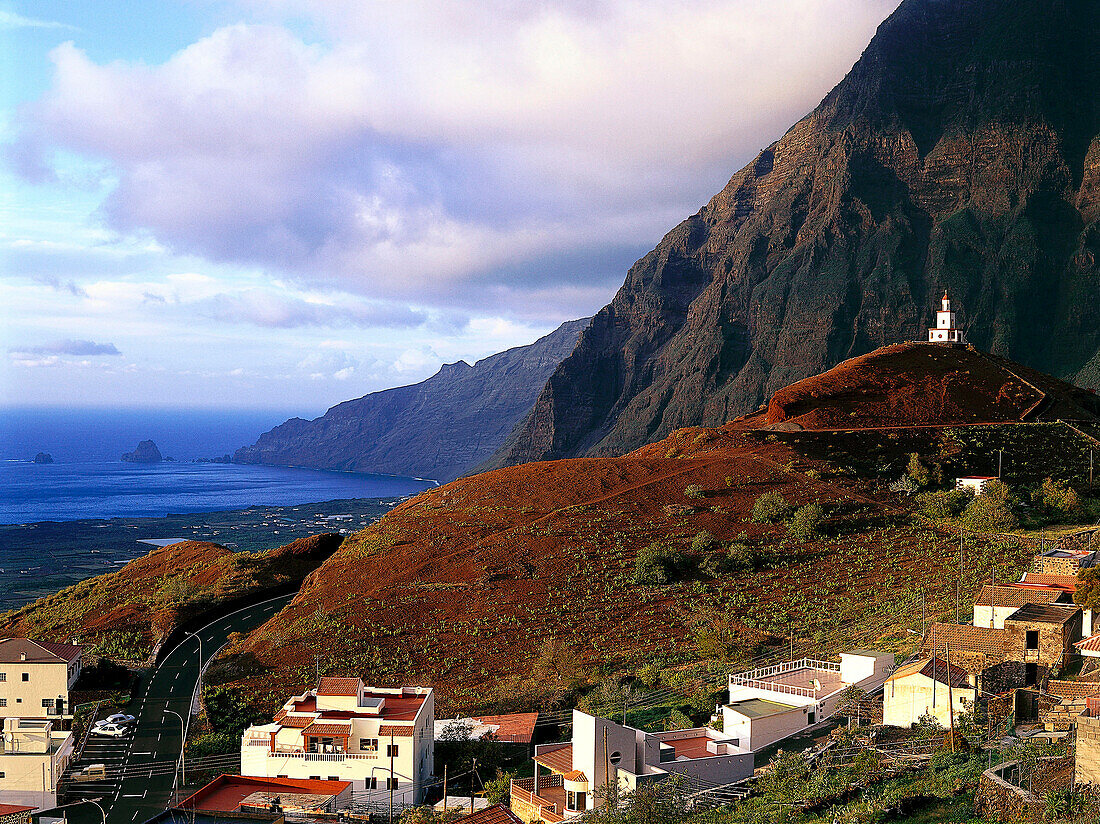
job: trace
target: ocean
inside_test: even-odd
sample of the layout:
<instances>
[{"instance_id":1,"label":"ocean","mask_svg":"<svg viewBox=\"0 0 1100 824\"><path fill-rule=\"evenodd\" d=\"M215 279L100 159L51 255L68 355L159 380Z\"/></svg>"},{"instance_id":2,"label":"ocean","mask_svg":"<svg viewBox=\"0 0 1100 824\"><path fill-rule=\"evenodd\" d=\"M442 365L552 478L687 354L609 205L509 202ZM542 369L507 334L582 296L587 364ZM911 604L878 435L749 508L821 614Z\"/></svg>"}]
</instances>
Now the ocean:
<instances>
[{"instance_id":1,"label":"ocean","mask_svg":"<svg viewBox=\"0 0 1100 824\"><path fill-rule=\"evenodd\" d=\"M260 505L289 505L342 499L389 498L414 494L434 484L430 481L390 476L331 472L304 469L189 462L196 458L210 458L232 453L237 447L253 442L261 432L288 418L287 412L271 411L37 409L0 409L0 524L120 517L160 517L167 514L233 510ZM163 455L175 461L149 465L124 463L118 459L144 439L154 440ZM48 452L56 462L36 465L30 461L39 452Z\"/></svg>"}]
</instances>

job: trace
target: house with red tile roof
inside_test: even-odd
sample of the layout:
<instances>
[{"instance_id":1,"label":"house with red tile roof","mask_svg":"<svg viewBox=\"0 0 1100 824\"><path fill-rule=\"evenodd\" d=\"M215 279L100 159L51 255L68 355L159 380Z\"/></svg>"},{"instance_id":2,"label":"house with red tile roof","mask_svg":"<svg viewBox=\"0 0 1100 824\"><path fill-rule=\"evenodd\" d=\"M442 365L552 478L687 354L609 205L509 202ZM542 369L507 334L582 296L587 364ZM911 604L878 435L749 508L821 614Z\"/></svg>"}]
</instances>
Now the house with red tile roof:
<instances>
[{"instance_id":1,"label":"house with red tile roof","mask_svg":"<svg viewBox=\"0 0 1100 824\"><path fill-rule=\"evenodd\" d=\"M351 781L338 781L221 775L178 804L177 809L204 812L244 813L255 812L282 812L294 815L306 815L320 813L335 813L349 806L352 800Z\"/></svg>"},{"instance_id":2,"label":"house with red tile roof","mask_svg":"<svg viewBox=\"0 0 1100 824\"><path fill-rule=\"evenodd\" d=\"M397 808L419 804L434 767L434 693L430 687L410 686L391 688L369 687L356 678L321 678L314 689L290 699L268 724L252 726L245 730L241 741L242 775L351 782L352 789L368 807L379 810L388 808L391 798Z\"/></svg>"},{"instance_id":3,"label":"house with red tile roof","mask_svg":"<svg viewBox=\"0 0 1100 824\"><path fill-rule=\"evenodd\" d=\"M580 816L594 808L594 800L610 786L617 787L619 792L628 792L642 785L681 775L688 791L736 782L753 775L754 757L752 751L736 745L736 739L706 727L651 733L574 710L572 723L573 737L569 742L536 746L534 777L513 780L511 784L511 808L522 821L541 821L552 824ZM540 773L540 767L550 771L549 775Z\"/></svg>"},{"instance_id":4,"label":"house with red tile roof","mask_svg":"<svg viewBox=\"0 0 1100 824\"><path fill-rule=\"evenodd\" d=\"M445 719L438 719L435 723L435 740L455 740L462 737L475 740L490 739L506 743L518 743L531 744L539 713L517 713L502 715L489 715L476 717Z\"/></svg>"},{"instance_id":5,"label":"house with red tile roof","mask_svg":"<svg viewBox=\"0 0 1100 824\"><path fill-rule=\"evenodd\" d=\"M80 676L82 664L82 646L23 638L0 638L0 717L51 718L71 717L69 693Z\"/></svg>"},{"instance_id":6,"label":"house with red tile roof","mask_svg":"<svg viewBox=\"0 0 1100 824\"><path fill-rule=\"evenodd\" d=\"M30 814L36 809L33 807L11 804L0 804L0 824L30 824L31 819Z\"/></svg>"}]
</instances>

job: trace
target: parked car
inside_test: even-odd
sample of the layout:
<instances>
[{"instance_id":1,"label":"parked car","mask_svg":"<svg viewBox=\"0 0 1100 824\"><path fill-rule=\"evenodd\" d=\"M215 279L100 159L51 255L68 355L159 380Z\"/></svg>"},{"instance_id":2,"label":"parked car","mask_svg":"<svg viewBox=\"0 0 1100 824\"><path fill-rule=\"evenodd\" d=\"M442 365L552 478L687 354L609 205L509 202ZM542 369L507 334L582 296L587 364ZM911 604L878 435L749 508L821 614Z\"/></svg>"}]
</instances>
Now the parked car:
<instances>
[{"instance_id":1,"label":"parked car","mask_svg":"<svg viewBox=\"0 0 1100 824\"><path fill-rule=\"evenodd\" d=\"M129 733L129 729L121 725L109 723L94 726L91 731L92 735L116 737L124 737Z\"/></svg>"},{"instance_id":2,"label":"parked car","mask_svg":"<svg viewBox=\"0 0 1100 824\"><path fill-rule=\"evenodd\" d=\"M82 782L101 781L106 780L106 768L105 764L93 764L86 767L72 776L72 780L76 782Z\"/></svg>"},{"instance_id":3,"label":"parked car","mask_svg":"<svg viewBox=\"0 0 1100 824\"><path fill-rule=\"evenodd\" d=\"M122 725L128 725L133 723L137 720L134 716L122 713L118 713L112 715L105 719L108 723L112 723Z\"/></svg>"}]
</instances>

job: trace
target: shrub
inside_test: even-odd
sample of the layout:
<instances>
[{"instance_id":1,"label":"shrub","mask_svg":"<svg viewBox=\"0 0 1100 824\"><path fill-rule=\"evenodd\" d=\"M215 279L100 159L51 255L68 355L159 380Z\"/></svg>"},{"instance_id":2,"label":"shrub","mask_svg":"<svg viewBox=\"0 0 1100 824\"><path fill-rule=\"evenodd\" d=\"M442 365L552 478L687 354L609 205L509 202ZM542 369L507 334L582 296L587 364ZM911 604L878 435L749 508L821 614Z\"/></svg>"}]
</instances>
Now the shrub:
<instances>
[{"instance_id":1,"label":"shrub","mask_svg":"<svg viewBox=\"0 0 1100 824\"><path fill-rule=\"evenodd\" d=\"M810 540L818 536L820 527L825 518L824 511L821 505L817 503L812 503L798 509L788 521L788 535L797 540Z\"/></svg>"},{"instance_id":2,"label":"shrub","mask_svg":"<svg viewBox=\"0 0 1100 824\"><path fill-rule=\"evenodd\" d=\"M637 583L655 585L667 583L674 578L684 565L683 555L666 544L661 542L653 542L639 551L636 557L635 570L635 578Z\"/></svg>"},{"instance_id":3,"label":"shrub","mask_svg":"<svg viewBox=\"0 0 1100 824\"><path fill-rule=\"evenodd\" d=\"M966 488L953 490L926 492L917 496L918 509L925 515L932 518L945 518L956 517L962 513L972 498L972 492Z\"/></svg>"},{"instance_id":4,"label":"shrub","mask_svg":"<svg viewBox=\"0 0 1100 824\"><path fill-rule=\"evenodd\" d=\"M785 520L791 515L793 508L779 491L770 491L763 494L755 501L751 514L751 520L756 523L775 523Z\"/></svg>"},{"instance_id":5,"label":"shrub","mask_svg":"<svg viewBox=\"0 0 1100 824\"><path fill-rule=\"evenodd\" d=\"M1017 521L1014 511L1017 500L1006 485L994 479L985 485L981 494L975 497L966 507L962 515L962 522L970 528L979 531L999 531L1015 528Z\"/></svg>"},{"instance_id":6,"label":"shrub","mask_svg":"<svg viewBox=\"0 0 1100 824\"><path fill-rule=\"evenodd\" d=\"M694 726L690 718L680 710L674 708L664 723L665 730L688 729Z\"/></svg>"},{"instance_id":7,"label":"shrub","mask_svg":"<svg viewBox=\"0 0 1100 824\"><path fill-rule=\"evenodd\" d=\"M942 469L938 464L926 465L917 453L912 453L906 468L906 474L920 487L927 487L942 482Z\"/></svg>"},{"instance_id":8,"label":"shrub","mask_svg":"<svg viewBox=\"0 0 1100 824\"><path fill-rule=\"evenodd\" d=\"M660 672L658 666L652 662L648 662L637 670L635 677L642 685L648 689L653 689L656 685L659 679Z\"/></svg>"},{"instance_id":9,"label":"shrub","mask_svg":"<svg viewBox=\"0 0 1100 824\"><path fill-rule=\"evenodd\" d=\"M1082 509L1079 497L1075 490L1064 483L1047 478L1033 496L1034 502L1047 512L1071 519L1075 519L1081 515Z\"/></svg>"},{"instance_id":10,"label":"shrub","mask_svg":"<svg viewBox=\"0 0 1100 824\"><path fill-rule=\"evenodd\" d=\"M919 484L908 475L904 475L895 481L889 484L890 491L901 494L910 495L918 491L920 488Z\"/></svg>"},{"instance_id":11,"label":"shrub","mask_svg":"<svg viewBox=\"0 0 1100 824\"><path fill-rule=\"evenodd\" d=\"M700 485L696 484L688 485L684 490L684 495L691 499L699 499L704 497L704 490Z\"/></svg>"},{"instance_id":12,"label":"shrub","mask_svg":"<svg viewBox=\"0 0 1100 824\"><path fill-rule=\"evenodd\" d=\"M729 545L726 558L729 569L733 571L741 571L751 569L755 566L756 560L755 551L745 543L735 542Z\"/></svg>"},{"instance_id":13,"label":"shrub","mask_svg":"<svg viewBox=\"0 0 1100 824\"><path fill-rule=\"evenodd\" d=\"M692 551L698 553L705 553L712 549L716 543L714 536L708 531L704 530L699 532L693 537L692 544Z\"/></svg>"}]
</instances>

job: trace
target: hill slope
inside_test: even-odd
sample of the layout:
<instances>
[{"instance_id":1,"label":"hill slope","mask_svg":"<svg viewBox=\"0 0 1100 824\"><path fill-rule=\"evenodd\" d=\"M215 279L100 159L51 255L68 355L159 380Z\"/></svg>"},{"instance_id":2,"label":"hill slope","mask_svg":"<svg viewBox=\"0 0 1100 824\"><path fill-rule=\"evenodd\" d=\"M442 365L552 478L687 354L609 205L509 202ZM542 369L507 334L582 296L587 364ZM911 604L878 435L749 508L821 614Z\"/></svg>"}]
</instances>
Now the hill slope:
<instances>
[{"instance_id":1,"label":"hill slope","mask_svg":"<svg viewBox=\"0 0 1100 824\"><path fill-rule=\"evenodd\" d=\"M438 373L418 384L381 391L339 404L315 420L291 419L261 436L254 445L237 450L233 459L236 463L303 466L322 469L359 471L450 480L487 458L501 444L518 420L530 409L548 375L571 352L582 329L588 324L588 318L569 322L528 346L518 347L483 359L471 366L462 361L443 366Z\"/></svg>"},{"instance_id":2,"label":"hill slope","mask_svg":"<svg viewBox=\"0 0 1100 824\"><path fill-rule=\"evenodd\" d=\"M854 68L818 107L737 174L709 203L666 235L657 247L632 267L621 290L582 336L575 351L554 371L526 420L488 466L568 456L621 454L687 425L716 425L751 410L783 386L893 341L924 337L936 297L947 287L976 346L1057 376L1100 387L1100 227L1100 5L1086 0L905 0L875 36Z\"/></svg>"}]
</instances>

